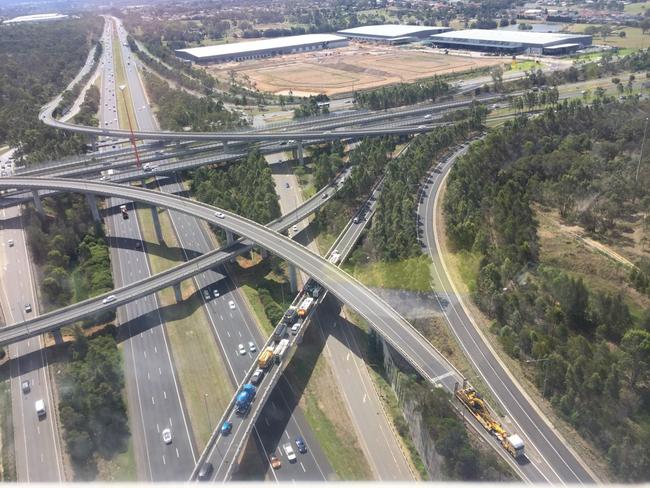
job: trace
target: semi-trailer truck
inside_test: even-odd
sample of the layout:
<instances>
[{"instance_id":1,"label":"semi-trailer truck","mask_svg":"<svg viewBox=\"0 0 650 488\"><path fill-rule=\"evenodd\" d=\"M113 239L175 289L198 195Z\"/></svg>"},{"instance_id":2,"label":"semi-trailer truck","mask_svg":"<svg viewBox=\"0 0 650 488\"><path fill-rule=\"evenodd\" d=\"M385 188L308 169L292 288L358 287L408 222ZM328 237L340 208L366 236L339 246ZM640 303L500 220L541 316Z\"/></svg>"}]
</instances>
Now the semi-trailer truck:
<instances>
[{"instance_id":1,"label":"semi-trailer truck","mask_svg":"<svg viewBox=\"0 0 650 488\"><path fill-rule=\"evenodd\" d=\"M261 353L258 359L258 368L264 369L271 365L271 360L273 359L274 347L272 346L267 346Z\"/></svg>"},{"instance_id":2,"label":"semi-trailer truck","mask_svg":"<svg viewBox=\"0 0 650 488\"><path fill-rule=\"evenodd\" d=\"M279 363L286 352L288 348L289 344L289 340L287 339L282 339L276 347L275 346L274 353L273 352L274 356L276 362Z\"/></svg>"},{"instance_id":3,"label":"semi-trailer truck","mask_svg":"<svg viewBox=\"0 0 650 488\"><path fill-rule=\"evenodd\" d=\"M301 318L307 315L314 301L315 300L311 297L306 297L301 303L298 308L298 314Z\"/></svg>"}]
</instances>

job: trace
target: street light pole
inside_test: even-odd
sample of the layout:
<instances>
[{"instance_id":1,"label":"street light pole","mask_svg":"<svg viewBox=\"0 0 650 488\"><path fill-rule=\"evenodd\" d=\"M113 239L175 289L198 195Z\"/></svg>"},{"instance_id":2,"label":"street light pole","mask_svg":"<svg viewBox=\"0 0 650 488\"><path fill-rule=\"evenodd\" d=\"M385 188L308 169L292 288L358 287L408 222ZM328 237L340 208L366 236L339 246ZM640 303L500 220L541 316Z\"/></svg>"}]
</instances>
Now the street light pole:
<instances>
[{"instance_id":1,"label":"street light pole","mask_svg":"<svg viewBox=\"0 0 650 488\"><path fill-rule=\"evenodd\" d=\"M122 93L130 132L130 136L131 143L133 147L136 159L137 167L140 168L141 166L140 160L135 137L129 112L128 105L126 99L124 95L124 91L127 85L120 85L119 88Z\"/></svg>"},{"instance_id":2,"label":"street light pole","mask_svg":"<svg viewBox=\"0 0 650 488\"><path fill-rule=\"evenodd\" d=\"M212 431L210 414L209 413L208 405L207 400L208 394L206 393L204 393L204 401L206 412L207 419L208 419L210 433Z\"/></svg>"}]
</instances>

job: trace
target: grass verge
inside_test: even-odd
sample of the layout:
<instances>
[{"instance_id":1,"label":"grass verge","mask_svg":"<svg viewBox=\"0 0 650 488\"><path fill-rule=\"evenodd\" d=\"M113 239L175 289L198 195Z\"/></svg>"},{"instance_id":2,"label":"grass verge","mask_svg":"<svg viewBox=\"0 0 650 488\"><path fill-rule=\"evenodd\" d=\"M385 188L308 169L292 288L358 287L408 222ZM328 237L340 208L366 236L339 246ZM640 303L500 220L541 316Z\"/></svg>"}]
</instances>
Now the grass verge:
<instances>
[{"instance_id":1,"label":"grass verge","mask_svg":"<svg viewBox=\"0 0 650 488\"><path fill-rule=\"evenodd\" d=\"M390 289L397 289L413 291L431 291L430 272L431 261L429 257L424 255L393 262L383 262L385 261L363 263L363 255L356 252L352 259L342 267L367 286Z\"/></svg>"},{"instance_id":2,"label":"grass verge","mask_svg":"<svg viewBox=\"0 0 650 488\"><path fill-rule=\"evenodd\" d=\"M126 79L126 75L119 40L115 36L112 43L114 64L116 94L118 119L120 128L129 129L129 117L131 122L133 130L137 130L137 122L134 117L134 107ZM120 90L120 86L125 86L124 90ZM127 119L127 112L129 116Z\"/></svg>"},{"instance_id":3,"label":"grass verge","mask_svg":"<svg viewBox=\"0 0 650 488\"><path fill-rule=\"evenodd\" d=\"M126 451L115 455L111 460L98 460L98 478L104 481L121 482L134 482L138 480L137 469L133 447L133 439L130 435L128 442L128 447ZM123 354L123 348L119 348L121 354Z\"/></svg>"},{"instance_id":4,"label":"grass verge","mask_svg":"<svg viewBox=\"0 0 650 488\"><path fill-rule=\"evenodd\" d=\"M0 412L3 412L0 416L0 437L1 465L2 471L0 479L4 482L13 482L17 481L15 458L14 436L10 384L10 379L0 382Z\"/></svg>"},{"instance_id":5,"label":"grass verge","mask_svg":"<svg viewBox=\"0 0 650 488\"><path fill-rule=\"evenodd\" d=\"M227 369L222 357L215 345L208 318L203 307L203 302L193 280L187 280L181 284L182 302L176 303L174 291L170 288L160 291L158 295L162 317L166 327L166 333L195 439L200 450L205 445L217 420L230 400L234 389L226 373ZM137 213L144 240L147 246L156 246L157 250L147 254L153 275L184 261L168 212L157 210L165 242L159 242L156 236L151 208L139 208Z\"/></svg>"}]
</instances>

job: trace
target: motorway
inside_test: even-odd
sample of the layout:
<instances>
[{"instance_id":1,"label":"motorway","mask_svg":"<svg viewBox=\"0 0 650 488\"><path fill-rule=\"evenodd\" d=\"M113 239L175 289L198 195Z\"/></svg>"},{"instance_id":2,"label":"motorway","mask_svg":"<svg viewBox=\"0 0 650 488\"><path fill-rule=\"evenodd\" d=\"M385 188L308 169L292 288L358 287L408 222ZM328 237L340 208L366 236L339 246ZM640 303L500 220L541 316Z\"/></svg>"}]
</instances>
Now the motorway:
<instances>
[{"instance_id":1,"label":"motorway","mask_svg":"<svg viewBox=\"0 0 650 488\"><path fill-rule=\"evenodd\" d=\"M254 320L240 291L226 274L211 269L194 276L197 290L208 290L211 297L218 288L220 297L208 300L201 294L205 312L229 373L230 379L234 386L238 385L258 355L248 352L242 356L237 349L241 343L248 349L250 343L258 347L265 342ZM187 260L196 255L200 255L210 252L214 246L208 227L195 218L175 211L170 211L169 216L177 238ZM130 62L125 67L137 127L149 130L157 130L157 124L151 112L135 62ZM324 480L323 469L330 469L326 458L314 444L307 456L303 456L300 469L286 469L276 473L270 468L271 475L280 480ZM286 425L286 431L281 430L280 434L294 439L301 433L310 438L314 437L303 417L290 414L287 421L278 425ZM158 178L158 185L161 191L174 194L183 194L186 190L175 175L169 178ZM118 22L118 33L122 58L134 60L126 44L126 33ZM266 460L266 452L274 449L275 445L264 444L258 434L262 459ZM290 393L278 391L276 401L280 404L287 404L285 399ZM191 463L177 476L187 479L187 469L191 470L195 463ZM321 458L317 461L314 454L320 454ZM231 310L230 302L234 303L235 309Z\"/></svg>"},{"instance_id":2,"label":"motorway","mask_svg":"<svg viewBox=\"0 0 650 488\"><path fill-rule=\"evenodd\" d=\"M440 197L444 182L454 163L468 148L464 147L438 165L438 172L431 172L423 187L424 199L418 206L418 234L421 238L423 251L431 256L436 297L445 320L474 369L479 373L506 414L508 422L507 429L514 429L525 441L529 464L519 464L524 479L534 482L546 482L556 484L579 484L597 481L592 472L582 464L566 442L539 412L529 397L521 393L526 390L512 377L471 318L463 303L463 298L454 287L448 275L442 254L437 226L437 207L442 204Z\"/></svg>"},{"instance_id":3,"label":"motorway","mask_svg":"<svg viewBox=\"0 0 650 488\"><path fill-rule=\"evenodd\" d=\"M47 353L44 347L44 339L41 335L12 344L7 350L10 359L11 395L17 477L19 482L60 482L65 480L62 462L61 449L48 367ZM23 219L18 206L0 211L0 259L2 263L1 278L0 303L6 324L19 323L27 317L39 314L36 286L31 265L31 257L27 248ZM40 399L45 402L46 414L42 419L37 416L34 403ZM24 394L20 386L23 381L29 381L30 391ZM31 311L27 312L25 307L29 303Z\"/></svg>"},{"instance_id":4,"label":"motorway","mask_svg":"<svg viewBox=\"0 0 650 488\"><path fill-rule=\"evenodd\" d=\"M138 479L156 481L176 481L186 479L194 464L196 455L192 438L166 337L157 294L153 294L127 304L119 309L120 337L124 345L124 359L130 423L138 469ZM105 219L108 232L114 281L118 288L148 278L151 274L147 257L143 250L145 244L136 218L123 219L117 209L123 204L132 207L130 202L119 198L108 198ZM115 34L113 23L109 21L108 35L104 37L104 57L102 83L102 100L100 122L110 127L118 126L118 108L116 94L116 69L112 41ZM172 429L173 443L167 446L161 439L164 428Z\"/></svg>"}]
</instances>

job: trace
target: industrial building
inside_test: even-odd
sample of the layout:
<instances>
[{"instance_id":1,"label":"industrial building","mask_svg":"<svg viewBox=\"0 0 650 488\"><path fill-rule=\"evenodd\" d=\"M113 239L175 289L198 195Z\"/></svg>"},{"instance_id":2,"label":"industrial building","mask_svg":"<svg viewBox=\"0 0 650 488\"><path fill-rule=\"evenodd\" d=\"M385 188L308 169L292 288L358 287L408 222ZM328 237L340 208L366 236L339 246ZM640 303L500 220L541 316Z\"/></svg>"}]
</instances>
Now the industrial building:
<instances>
[{"instance_id":1,"label":"industrial building","mask_svg":"<svg viewBox=\"0 0 650 488\"><path fill-rule=\"evenodd\" d=\"M346 46L348 42L347 38L331 34L308 34L302 35L235 43L176 50L177 56L199 63L213 63L256 59L280 55L312 51Z\"/></svg>"},{"instance_id":2,"label":"industrial building","mask_svg":"<svg viewBox=\"0 0 650 488\"><path fill-rule=\"evenodd\" d=\"M45 14L37 14L21 16L6 20L2 23L7 24L17 24L22 23L41 22L59 20L63 19L68 18L68 15L61 14L57 13L47 13Z\"/></svg>"},{"instance_id":3,"label":"industrial building","mask_svg":"<svg viewBox=\"0 0 650 488\"><path fill-rule=\"evenodd\" d=\"M437 47L452 49L462 49L476 51L494 52L504 54L516 54L520 53L557 55L570 53L588 46L592 45L592 36L580 34L567 34L509 30L491 30L471 29L450 32L433 35L429 38L429 43Z\"/></svg>"},{"instance_id":4,"label":"industrial building","mask_svg":"<svg viewBox=\"0 0 650 488\"><path fill-rule=\"evenodd\" d=\"M400 44L404 44L428 39L431 35L451 31L449 27L423 26L402 25L394 24L385 24L381 25L374 25L352 28L339 31L336 33L351 39L361 41L381 43L395 45Z\"/></svg>"}]
</instances>

